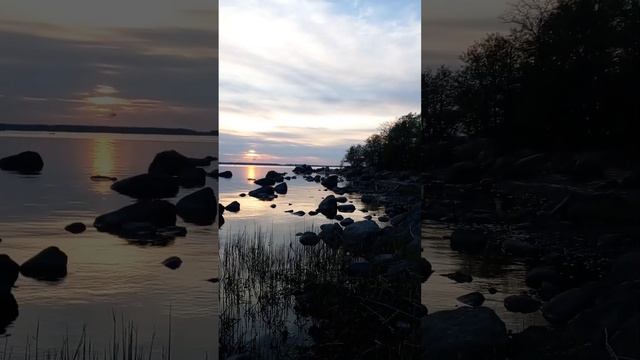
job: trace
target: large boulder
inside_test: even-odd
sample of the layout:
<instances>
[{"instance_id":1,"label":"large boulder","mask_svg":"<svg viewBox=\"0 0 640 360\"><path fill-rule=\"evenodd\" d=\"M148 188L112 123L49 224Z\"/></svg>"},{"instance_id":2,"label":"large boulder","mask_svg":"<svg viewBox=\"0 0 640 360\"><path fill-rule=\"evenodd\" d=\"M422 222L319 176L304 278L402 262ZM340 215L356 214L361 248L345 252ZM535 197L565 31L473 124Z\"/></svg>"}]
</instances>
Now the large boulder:
<instances>
[{"instance_id":1,"label":"large boulder","mask_svg":"<svg viewBox=\"0 0 640 360\"><path fill-rule=\"evenodd\" d=\"M342 238L343 230L341 226L335 222L331 224L324 224L320 226L321 231L318 235L321 240L329 247L335 249L342 245Z\"/></svg>"},{"instance_id":2,"label":"large boulder","mask_svg":"<svg viewBox=\"0 0 640 360\"><path fill-rule=\"evenodd\" d=\"M320 237L316 234L313 232L305 232L300 236L299 240L302 245L307 246L314 246L320 242Z\"/></svg>"},{"instance_id":3,"label":"large boulder","mask_svg":"<svg viewBox=\"0 0 640 360\"><path fill-rule=\"evenodd\" d=\"M179 172L178 179L179 185L185 188L197 188L205 186L207 173L204 169L197 167L191 167L183 169Z\"/></svg>"},{"instance_id":4,"label":"large boulder","mask_svg":"<svg viewBox=\"0 0 640 360\"><path fill-rule=\"evenodd\" d=\"M214 223L218 212L218 202L212 188L208 187L190 194L180 199L176 205L176 213L186 222L193 223L197 225L210 225Z\"/></svg>"},{"instance_id":5,"label":"large boulder","mask_svg":"<svg viewBox=\"0 0 640 360\"><path fill-rule=\"evenodd\" d=\"M284 181L285 180L284 175L284 173L279 173L273 170L270 170L265 176L265 178L270 179L271 179L276 183L280 183Z\"/></svg>"},{"instance_id":6,"label":"large boulder","mask_svg":"<svg viewBox=\"0 0 640 360\"><path fill-rule=\"evenodd\" d=\"M20 267L21 274L25 276L43 280L57 280L66 276L67 274L67 262L68 258L66 254L57 247L52 246L43 250L25 262Z\"/></svg>"},{"instance_id":7,"label":"large boulder","mask_svg":"<svg viewBox=\"0 0 640 360\"><path fill-rule=\"evenodd\" d=\"M257 189L256 189L249 192L248 195L259 199L260 200L270 201L277 197L275 194L275 190L273 187L269 186L263 186Z\"/></svg>"},{"instance_id":8,"label":"large boulder","mask_svg":"<svg viewBox=\"0 0 640 360\"><path fill-rule=\"evenodd\" d=\"M111 185L111 189L121 194L138 199L155 199L175 197L179 190L178 182L173 178L171 176L159 174L143 174L123 179L116 182Z\"/></svg>"},{"instance_id":9,"label":"large boulder","mask_svg":"<svg viewBox=\"0 0 640 360\"><path fill-rule=\"evenodd\" d=\"M258 179L254 181L254 185L255 184L259 186L271 186L275 185L276 181L272 178L265 178L267 177L259 179Z\"/></svg>"},{"instance_id":10,"label":"large boulder","mask_svg":"<svg viewBox=\"0 0 640 360\"><path fill-rule=\"evenodd\" d=\"M544 318L552 324L564 324L570 320L592 304L595 299L595 288L591 286L585 286L581 288L573 288L559 294L542 306L542 313Z\"/></svg>"},{"instance_id":11,"label":"large boulder","mask_svg":"<svg viewBox=\"0 0 640 360\"><path fill-rule=\"evenodd\" d=\"M505 298L503 302L506 309L511 312L522 313L532 313L537 311L540 307L540 302L534 299L530 296L525 294L518 295L512 295Z\"/></svg>"},{"instance_id":12,"label":"large boulder","mask_svg":"<svg viewBox=\"0 0 640 360\"><path fill-rule=\"evenodd\" d=\"M27 151L0 159L0 169L8 171L13 171L24 174L37 174L42 170L44 163L41 157L37 152L31 151Z\"/></svg>"},{"instance_id":13,"label":"large boulder","mask_svg":"<svg viewBox=\"0 0 640 360\"><path fill-rule=\"evenodd\" d=\"M174 150L169 150L158 153L154 158L148 169L148 173L174 176L178 176L183 171L187 169L191 169L198 166L209 166L215 158L210 156L200 159L187 157Z\"/></svg>"},{"instance_id":14,"label":"large boulder","mask_svg":"<svg viewBox=\"0 0 640 360\"><path fill-rule=\"evenodd\" d=\"M8 326L16 320L19 314L18 306L17 302L15 298L11 292L7 290L2 290L4 291L0 291L0 335L4 335Z\"/></svg>"},{"instance_id":15,"label":"large boulder","mask_svg":"<svg viewBox=\"0 0 640 360\"><path fill-rule=\"evenodd\" d=\"M321 213L327 217L327 218L331 219L335 217L337 213L338 207L336 199L334 195L330 195L328 196L322 200L318 207L317 211Z\"/></svg>"},{"instance_id":16,"label":"large boulder","mask_svg":"<svg viewBox=\"0 0 640 360\"><path fill-rule=\"evenodd\" d=\"M94 222L94 226L97 230L115 234L119 234L124 224L139 222L152 224L153 226L160 227L174 226L176 223L176 209L174 205L164 200L154 200L150 201L142 201L124 207L120 209L97 217Z\"/></svg>"},{"instance_id":17,"label":"large boulder","mask_svg":"<svg viewBox=\"0 0 640 360\"><path fill-rule=\"evenodd\" d=\"M286 183L283 182L278 184L274 187L275 192L279 194L286 194L288 191L288 187Z\"/></svg>"},{"instance_id":18,"label":"large boulder","mask_svg":"<svg viewBox=\"0 0 640 360\"><path fill-rule=\"evenodd\" d=\"M18 277L19 271L19 265L11 259L8 255L4 254L0 254L0 292L7 291L14 285Z\"/></svg>"},{"instance_id":19,"label":"large boulder","mask_svg":"<svg viewBox=\"0 0 640 360\"><path fill-rule=\"evenodd\" d=\"M303 175L305 174L309 174L313 173L313 169L311 166L304 164L305 165L300 165L295 167L293 170L294 173Z\"/></svg>"},{"instance_id":20,"label":"large boulder","mask_svg":"<svg viewBox=\"0 0 640 360\"><path fill-rule=\"evenodd\" d=\"M240 210L240 203L237 201L233 201L225 207L223 208L226 210L232 212L239 212Z\"/></svg>"},{"instance_id":21,"label":"large boulder","mask_svg":"<svg viewBox=\"0 0 640 360\"><path fill-rule=\"evenodd\" d=\"M426 359L451 360L462 360L499 359L504 350L508 340L506 327L504 323L491 309L484 307L461 307L456 309L437 312L422 318L420 331L422 354L421 358Z\"/></svg>"},{"instance_id":22,"label":"large boulder","mask_svg":"<svg viewBox=\"0 0 640 360\"><path fill-rule=\"evenodd\" d=\"M355 222L344 229L342 234L343 246L349 251L361 251L366 250L372 246L375 239L380 231L380 228L377 223L371 220L364 220Z\"/></svg>"},{"instance_id":23,"label":"large boulder","mask_svg":"<svg viewBox=\"0 0 640 360\"><path fill-rule=\"evenodd\" d=\"M339 179L337 175L330 175L322 180L321 183L321 184L327 188L332 189L338 186Z\"/></svg>"}]
</instances>

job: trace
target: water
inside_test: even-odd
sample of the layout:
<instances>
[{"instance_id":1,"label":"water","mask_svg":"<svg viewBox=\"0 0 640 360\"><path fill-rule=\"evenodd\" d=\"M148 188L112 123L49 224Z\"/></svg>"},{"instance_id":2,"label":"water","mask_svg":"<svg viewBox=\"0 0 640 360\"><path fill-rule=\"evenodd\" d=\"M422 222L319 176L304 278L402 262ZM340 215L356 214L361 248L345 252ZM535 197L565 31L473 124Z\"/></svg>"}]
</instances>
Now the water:
<instances>
[{"instance_id":1,"label":"water","mask_svg":"<svg viewBox=\"0 0 640 360\"><path fill-rule=\"evenodd\" d=\"M447 226L424 220L422 227L422 239L423 255L431 262L434 272L428 281L423 284L421 293L422 301L427 307L430 313L442 310L449 310L464 305L456 301L457 297L476 291L482 292L486 299L483 305L493 309L505 323L508 330L519 332L532 325L540 325L546 323L540 313L522 314L509 312L504 308L503 301L506 296L518 294L528 289L525 283L526 269L524 263L504 257L494 257L487 259L480 256L465 255L450 249L449 240L443 237L451 234L452 229ZM469 283L456 283L452 280L440 275L456 272L456 270L473 275L473 281ZM487 291L491 287L495 288L498 292L492 295Z\"/></svg>"},{"instance_id":2,"label":"water","mask_svg":"<svg viewBox=\"0 0 640 360\"><path fill-rule=\"evenodd\" d=\"M80 336L84 324L94 347L102 350L112 336L112 313L133 322L138 327L140 342L148 342L155 331L155 348L168 344L169 314L171 318L172 338L171 343L173 358L203 359L206 352L212 359L217 352L218 285L205 280L218 276L218 257L217 226L196 226L177 222L188 228L188 235L164 247L143 247L129 244L116 236L98 232L91 226L96 216L130 204L133 200L110 190L110 182L95 182L88 179L92 175L104 175L122 178L145 172L154 155L163 150L174 149L190 157L217 156L217 137L101 134L60 134L4 132L0 134L0 157L28 150L40 152L45 164L41 174L29 176L0 171L0 253L6 253L19 264L48 246L57 246L68 255L68 276L60 282L43 282L20 276L13 291L19 306L19 318L6 329L14 355L19 355L28 337L34 335L39 323L39 346L41 350L60 347L63 335L68 333L72 343ZM76 221L88 224L87 232L76 235L65 232L64 226ZM184 261L178 270L170 270L159 263L174 254ZM173 202L196 189L182 189ZM206 183L217 191L217 182L209 178Z\"/></svg>"}]
</instances>

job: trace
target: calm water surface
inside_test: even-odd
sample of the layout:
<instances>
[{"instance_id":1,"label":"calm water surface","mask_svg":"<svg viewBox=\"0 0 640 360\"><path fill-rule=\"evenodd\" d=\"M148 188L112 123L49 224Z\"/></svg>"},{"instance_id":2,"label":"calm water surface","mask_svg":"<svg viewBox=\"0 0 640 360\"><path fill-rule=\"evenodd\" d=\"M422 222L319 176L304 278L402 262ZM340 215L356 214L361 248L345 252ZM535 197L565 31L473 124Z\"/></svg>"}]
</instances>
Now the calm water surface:
<instances>
[{"instance_id":1,"label":"calm water surface","mask_svg":"<svg viewBox=\"0 0 640 360\"><path fill-rule=\"evenodd\" d=\"M138 329L140 342L148 342L155 331L155 348L168 343L169 318L171 313L172 338L171 343L173 357L181 359L203 359L206 352L211 360L217 352L218 286L205 280L218 276L218 255L217 226L196 226L184 223L178 218L178 225L187 226L188 234L165 247L143 247L129 244L118 237L98 232L91 225L97 215L131 204L133 200L110 190L111 182L95 182L88 179L92 175L104 175L122 178L145 172L154 155L160 151L174 149L190 157L217 156L217 137L144 135L16 133L0 133L0 157L28 150L40 152L45 164L41 175L28 176L0 171L0 253L6 253L19 264L48 246L57 246L68 255L68 276L60 282L43 282L20 276L13 291L19 306L20 316L5 331L14 355L20 354L28 337L33 336L39 323L40 350L59 347L66 331L73 341L79 337L84 324L94 347L102 349L111 337L113 313L134 323ZM77 236L66 232L63 227L77 220L88 225L87 231ZM169 256L179 256L184 262L176 271L167 268L159 263ZM177 197L168 201L173 202L196 189L182 189ZM217 182L209 177L207 185L217 190Z\"/></svg>"},{"instance_id":2,"label":"calm water surface","mask_svg":"<svg viewBox=\"0 0 640 360\"><path fill-rule=\"evenodd\" d=\"M450 310L463 305L456 300L457 297L476 291L482 292L486 299L484 305L494 310L506 324L508 329L517 332L522 330L531 325L537 325L546 323L540 313L526 314L510 313L504 308L503 301L506 296L518 294L528 289L525 284L525 276L526 270L523 263L506 258L499 258L485 259L478 256L471 256L459 253L450 249L449 241L445 236L451 235L452 229L444 225L426 221L422 224L422 239L423 255L431 262L434 272L427 282L422 285L422 301L427 307L430 313L441 310ZM474 280L470 283L456 283L452 280L441 275L451 273L459 271L472 275ZM493 295L487 292L491 286L499 291Z\"/></svg>"}]
</instances>

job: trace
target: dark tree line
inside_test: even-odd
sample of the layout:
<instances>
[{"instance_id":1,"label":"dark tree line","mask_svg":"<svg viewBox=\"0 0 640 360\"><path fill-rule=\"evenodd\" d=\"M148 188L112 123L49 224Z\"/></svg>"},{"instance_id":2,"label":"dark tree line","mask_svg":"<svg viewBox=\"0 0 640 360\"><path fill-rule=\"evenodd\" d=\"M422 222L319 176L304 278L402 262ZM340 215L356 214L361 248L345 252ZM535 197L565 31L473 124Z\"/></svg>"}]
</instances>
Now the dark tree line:
<instances>
[{"instance_id":1,"label":"dark tree line","mask_svg":"<svg viewBox=\"0 0 640 360\"><path fill-rule=\"evenodd\" d=\"M425 72L422 79L422 115L423 141L428 142L458 135L493 138L507 145L517 145L556 147L594 147L636 144L640 124L640 0L524 0L512 6L503 18L514 26L509 34L492 34L468 48L461 56L462 66L457 69L443 67Z\"/></svg>"}]
</instances>

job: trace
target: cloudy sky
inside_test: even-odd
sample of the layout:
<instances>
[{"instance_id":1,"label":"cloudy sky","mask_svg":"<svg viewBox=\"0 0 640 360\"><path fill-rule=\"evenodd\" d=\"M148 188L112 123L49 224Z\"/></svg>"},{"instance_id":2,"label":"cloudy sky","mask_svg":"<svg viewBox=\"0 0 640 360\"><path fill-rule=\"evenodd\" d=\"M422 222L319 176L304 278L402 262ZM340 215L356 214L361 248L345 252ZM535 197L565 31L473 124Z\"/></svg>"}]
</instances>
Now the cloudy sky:
<instances>
[{"instance_id":1,"label":"cloudy sky","mask_svg":"<svg viewBox=\"0 0 640 360\"><path fill-rule=\"evenodd\" d=\"M408 113L420 111L420 0L354 0L220 0L220 153L222 161L237 161L326 164L338 164L349 145L361 142L386 122Z\"/></svg>"},{"instance_id":2,"label":"cloudy sky","mask_svg":"<svg viewBox=\"0 0 640 360\"><path fill-rule=\"evenodd\" d=\"M0 123L32 123L168 127L180 127L201 130L217 129L217 0L109 0L59 0L53 1L31 0L7 0L0 3Z\"/></svg>"},{"instance_id":3,"label":"cloudy sky","mask_svg":"<svg viewBox=\"0 0 640 360\"><path fill-rule=\"evenodd\" d=\"M514 0L422 0L422 55L424 68L433 68L442 65L451 65L455 66L459 64L459 56L465 49L476 41L482 39L487 33L508 31L509 26L503 23L499 18Z\"/></svg>"}]
</instances>

